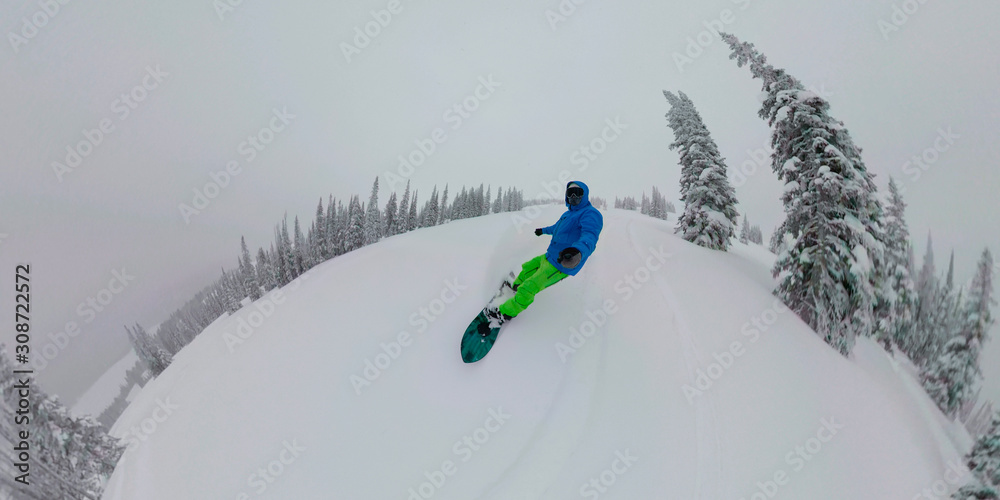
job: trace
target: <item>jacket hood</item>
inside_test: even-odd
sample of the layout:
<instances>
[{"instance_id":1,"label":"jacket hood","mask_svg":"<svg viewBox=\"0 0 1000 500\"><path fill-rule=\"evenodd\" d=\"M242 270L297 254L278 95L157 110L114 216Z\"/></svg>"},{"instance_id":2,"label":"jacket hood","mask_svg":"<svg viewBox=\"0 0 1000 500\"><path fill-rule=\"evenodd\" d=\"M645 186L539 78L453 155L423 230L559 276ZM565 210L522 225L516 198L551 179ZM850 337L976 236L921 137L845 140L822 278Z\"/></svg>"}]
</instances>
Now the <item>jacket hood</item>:
<instances>
[{"instance_id":1,"label":"jacket hood","mask_svg":"<svg viewBox=\"0 0 1000 500\"><path fill-rule=\"evenodd\" d=\"M568 189L569 185L574 183L578 185L582 188L584 192L583 197L580 203L576 206L572 206L567 203L566 204L569 210L579 210L590 206L589 195L589 188L584 182L578 181L571 181L567 183L566 188Z\"/></svg>"}]
</instances>

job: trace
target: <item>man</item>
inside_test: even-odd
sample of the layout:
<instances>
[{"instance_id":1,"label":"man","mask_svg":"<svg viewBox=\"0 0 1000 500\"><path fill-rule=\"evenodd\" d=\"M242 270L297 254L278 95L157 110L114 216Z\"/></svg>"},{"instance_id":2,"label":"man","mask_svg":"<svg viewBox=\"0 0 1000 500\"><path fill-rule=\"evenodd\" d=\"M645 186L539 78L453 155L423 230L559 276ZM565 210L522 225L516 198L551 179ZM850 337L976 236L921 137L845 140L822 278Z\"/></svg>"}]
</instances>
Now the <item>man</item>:
<instances>
[{"instance_id":1,"label":"man","mask_svg":"<svg viewBox=\"0 0 1000 500\"><path fill-rule=\"evenodd\" d=\"M536 237L547 233L552 236L547 252L524 263L520 273L511 285L516 294L498 307L487 307L487 317L501 324L522 312L532 303L537 293L569 276L577 274L595 249L603 224L603 215L589 202L589 188L582 182L574 181L567 184L565 200L568 209L553 226L535 229Z\"/></svg>"}]
</instances>

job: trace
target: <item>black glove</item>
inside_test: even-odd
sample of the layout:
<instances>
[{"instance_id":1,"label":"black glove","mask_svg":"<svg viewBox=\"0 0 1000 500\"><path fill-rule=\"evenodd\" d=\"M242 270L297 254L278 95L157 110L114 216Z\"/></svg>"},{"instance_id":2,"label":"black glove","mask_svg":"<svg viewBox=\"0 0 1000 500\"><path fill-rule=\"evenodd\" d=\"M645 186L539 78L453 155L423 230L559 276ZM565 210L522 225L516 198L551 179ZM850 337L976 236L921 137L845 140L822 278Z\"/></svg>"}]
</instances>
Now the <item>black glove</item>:
<instances>
[{"instance_id":1,"label":"black glove","mask_svg":"<svg viewBox=\"0 0 1000 500\"><path fill-rule=\"evenodd\" d=\"M560 264L567 268L575 268L581 262L581 255L579 250L572 247L568 247L560 252L558 260L559 264Z\"/></svg>"},{"instance_id":2,"label":"black glove","mask_svg":"<svg viewBox=\"0 0 1000 500\"><path fill-rule=\"evenodd\" d=\"M543 230L540 228L536 228L535 230L535 234L536 236L540 236L543 234Z\"/></svg>"}]
</instances>

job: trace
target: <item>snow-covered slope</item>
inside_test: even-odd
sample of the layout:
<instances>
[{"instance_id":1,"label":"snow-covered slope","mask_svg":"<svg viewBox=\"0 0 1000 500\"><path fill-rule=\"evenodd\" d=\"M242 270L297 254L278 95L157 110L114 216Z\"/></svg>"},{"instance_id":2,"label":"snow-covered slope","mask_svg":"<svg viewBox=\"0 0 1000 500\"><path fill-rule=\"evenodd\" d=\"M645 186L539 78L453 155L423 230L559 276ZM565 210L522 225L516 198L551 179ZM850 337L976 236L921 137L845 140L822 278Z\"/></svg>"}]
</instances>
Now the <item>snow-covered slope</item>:
<instances>
[{"instance_id":1,"label":"snow-covered slope","mask_svg":"<svg viewBox=\"0 0 1000 500\"><path fill-rule=\"evenodd\" d=\"M312 499L672 499L912 499L945 475L958 453L920 392L907 390L907 377L873 343L861 341L856 361L841 357L773 299L766 251L740 245L728 253L708 251L674 237L671 223L617 210L605 211L605 227L595 254L581 273L538 295L535 304L506 327L491 353L479 363L466 366L459 356L459 340L465 327L491 295L506 270L544 251L548 238L535 238L530 229L551 223L562 209L553 205L520 234L511 213L465 220L393 237L320 265L282 291L213 324L178 356L166 372L146 386L112 430L132 443L109 482L105 499L220 499L251 498Z\"/></svg>"},{"instance_id":2,"label":"snow-covered slope","mask_svg":"<svg viewBox=\"0 0 1000 500\"><path fill-rule=\"evenodd\" d=\"M134 351L129 350L121 359L114 364L85 392L79 398L72 408L73 414L78 416L89 415L96 417L110 405L119 394L122 386L125 381L126 372L136 364L139 360Z\"/></svg>"}]
</instances>

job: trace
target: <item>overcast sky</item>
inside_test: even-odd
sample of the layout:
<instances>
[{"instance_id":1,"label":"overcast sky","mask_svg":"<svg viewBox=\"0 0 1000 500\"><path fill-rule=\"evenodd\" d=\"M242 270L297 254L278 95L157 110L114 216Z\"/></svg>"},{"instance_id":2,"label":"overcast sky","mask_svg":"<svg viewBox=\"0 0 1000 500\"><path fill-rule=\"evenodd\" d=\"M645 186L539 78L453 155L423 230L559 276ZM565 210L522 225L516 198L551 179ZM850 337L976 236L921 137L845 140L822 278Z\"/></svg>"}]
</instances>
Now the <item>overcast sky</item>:
<instances>
[{"instance_id":1,"label":"overcast sky","mask_svg":"<svg viewBox=\"0 0 1000 500\"><path fill-rule=\"evenodd\" d=\"M590 185L595 196L637 195L654 184L675 200L679 173L662 90L685 91L695 103L728 161L741 207L768 237L782 217L779 183L766 164L757 167L750 152L767 144L768 128L756 115L761 84L728 59L728 51L704 26L714 23L757 45L769 59L830 99L833 116L845 122L882 188L891 174L904 186L919 260L928 230L933 231L938 268L943 271L953 248L959 280L967 280L983 247L1000 249L998 148L1000 7L996 2L930 0L893 25L893 1L809 2L773 0L674 2L589 0L563 19L553 21L545 10L558 11L558 1L463 2L459 1L269 2L246 0L229 11L218 11L211 0L125 3L97 0L67 3L51 17L35 2L0 7L7 46L0 48L2 177L0 181L0 270L8 275L0 292L0 321L12 325L14 265L31 263L33 346L37 352L75 321L81 329L39 375L43 385L70 403L128 349L123 323L153 326L236 261L241 234L253 250L270 242L273 226L286 213L310 221L319 198L367 195L376 176L381 177L383 203L400 155L409 155L441 129L433 153L408 175L424 201L434 185L514 185L533 197L565 169ZM231 163L241 168L199 213L183 217L179 204L193 205L195 194ZM619 134L584 170L573 154L603 134L608 121L621 123ZM372 10L386 25L368 45L345 56L344 48L373 17ZM87 154L75 169L54 168L55 161L66 165L68 145ZM271 141L251 157L244 143L251 134ZM99 312L86 303L103 291L112 301ZM923 154L934 160L925 170L906 161ZM476 109L463 115L447 111L463 101ZM0 341L12 343L11 328L4 328ZM1000 381L1000 373L988 366L987 377ZM701 32L705 47L689 47ZM1000 360L996 341L988 354ZM676 59L690 49L690 62Z\"/></svg>"}]
</instances>

